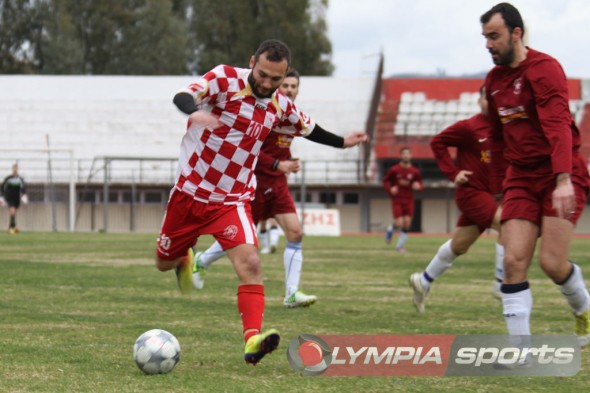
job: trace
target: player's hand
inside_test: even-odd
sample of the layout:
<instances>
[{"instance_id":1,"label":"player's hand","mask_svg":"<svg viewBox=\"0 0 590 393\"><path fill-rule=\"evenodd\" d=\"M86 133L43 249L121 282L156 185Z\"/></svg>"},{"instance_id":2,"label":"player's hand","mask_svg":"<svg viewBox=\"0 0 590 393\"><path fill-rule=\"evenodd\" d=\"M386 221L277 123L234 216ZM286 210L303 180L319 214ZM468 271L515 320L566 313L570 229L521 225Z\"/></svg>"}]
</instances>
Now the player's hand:
<instances>
[{"instance_id":1,"label":"player's hand","mask_svg":"<svg viewBox=\"0 0 590 393\"><path fill-rule=\"evenodd\" d=\"M0 207L4 207L6 205L4 197L0 197Z\"/></svg>"},{"instance_id":2,"label":"player's hand","mask_svg":"<svg viewBox=\"0 0 590 393\"><path fill-rule=\"evenodd\" d=\"M27 205L29 203L29 199L27 195L25 194L24 193L21 197L21 202L25 205Z\"/></svg>"},{"instance_id":3,"label":"player's hand","mask_svg":"<svg viewBox=\"0 0 590 393\"><path fill-rule=\"evenodd\" d=\"M412 183L412 189L415 191L421 191L422 189L422 183L417 181Z\"/></svg>"},{"instance_id":4,"label":"player's hand","mask_svg":"<svg viewBox=\"0 0 590 393\"><path fill-rule=\"evenodd\" d=\"M364 132L360 132L356 131L352 132L344 137L344 143L343 148L346 148L355 146L368 140L368 136Z\"/></svg>"},{"instance_id":5,"label":"player's hand","mask_svg":"<svg viewBox=\"0 0 590 393\"><path fill-rule=\"evenodd\" d=\"M390 194L394 196L398 194L398 186L392 186L390 189Z\"/></svg>"},{"instance_id":6,"label":"player's hand","mask_svg":"<svg viewBox=\"0 0 590 393\"><path fill-rule=\"evenodd\" d=\"M224 125L220 122L218 117L211 113L206 111L201 111L199 110L189 115L189 120L191 124L196 124L207 128L214 129Z\"/></svg>"},{"instance_id":7,"label":"player's hand","mask_svg":"<svg viewBox=\"0 0 590 393\"><path fill-rule=\"evenodd\" d=\"M473 172L471 171L464 170L460 170L458 174L456 176L454 180L454 184L459 186L464 184L468 182L469 180L469 176L473 174Z\"/></svg>"},{"instance_id":8,"label":"player's hand","mask_svg":"<svg viewBox=\"0 0 590 393\"><path fill-rule=\"evenodd\" d=\"M301 166L301 165L298 159L293 159L295 160L290 160L280 161L277 167L278 170L285 173L286 174L295 173L300 170Z\"/></svg>"},{"instance_id":9,"label":"player's hand","mask_svg":"<svg viewBox=\"0 0 590 393\"><path fill-rule=\"evenodd\" d=\"M552 200L553 208L556 210L558 217L567 219L575 213L576 205L575 191L572 183L569 174L560 174L557 178L557 183L552 195ZM568 176L561 176L566 175Z\"/></svg>"}]
</instances>

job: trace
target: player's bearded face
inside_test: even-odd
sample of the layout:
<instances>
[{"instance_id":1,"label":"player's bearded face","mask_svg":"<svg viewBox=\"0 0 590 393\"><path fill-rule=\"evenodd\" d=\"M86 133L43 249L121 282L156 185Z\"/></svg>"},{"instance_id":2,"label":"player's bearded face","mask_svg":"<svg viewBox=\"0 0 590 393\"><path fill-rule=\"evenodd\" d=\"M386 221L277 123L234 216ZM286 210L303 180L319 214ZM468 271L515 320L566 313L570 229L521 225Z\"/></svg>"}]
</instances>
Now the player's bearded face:
<instances>
[{"instance_id":1,"label":"player's bearded face","mask_svg":"<svg viewBox=\"0 0 590 393\"><path fill-rule=\"evenodd\" d=\"M509 35L506 43L503 45L496 48L490 48L489 51L492 56L492 61L493 59L494 64L504 66L510 65L514 60L515 56L514 45L511 39L511 36Z\"/></svg>"},{"instance_id":2,"label":"player's bearded face","mask_svg":"<svg viewBox=\"0 0 590 393\"><path fill-rule=\"evenodd\" d=\"M265 55L262 53L256 63L253 58L250 63L252 70L248 77L248 82L250 85L254 94L255 95L260 98L270 98L275 91L280 87L286 73L288 66L287 59L279 62L272 62L267 60Z\"/></svg>"}]
</instances>

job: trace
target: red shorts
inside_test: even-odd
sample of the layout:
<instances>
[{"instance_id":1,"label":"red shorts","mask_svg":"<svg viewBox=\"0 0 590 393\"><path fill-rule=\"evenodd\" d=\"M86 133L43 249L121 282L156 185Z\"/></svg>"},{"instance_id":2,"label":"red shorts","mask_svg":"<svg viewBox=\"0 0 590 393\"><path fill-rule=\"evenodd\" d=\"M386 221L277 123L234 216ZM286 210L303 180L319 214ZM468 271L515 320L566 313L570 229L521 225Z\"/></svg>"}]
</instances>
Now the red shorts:
<instances>
[{"instance_id":1,"label":"red shorts","mask_svg":"<svg viewBox=\"0 0 590 393\"><path fill-rule=\"evenodd\" d=\"M296 213L296 208L288 187L287 176L272 178L265 178L261 176L257 176L257 186L254 200L252 202L252 215L255 225L259 222L273 217L278 214Z\"/></svg>"},{"instance_id":2,"label":"red shorts","mask_svg":"<svg viewBox=\"0 0 590 393\"><path fill-rule=\"evenodd\" d=\"M455 198L457 206L461 212L461 214L457 222L457 227L462 227L476 225L481 233L491 227L498 205L494 198L489 192L483 191L470 187L457 187Z\"/></svg>"},{"instance_id":3,"label":"red shorts","mask_svg":"<svg viewBox=\"0 0 590 393\"><path fill-rule=\"evenodd\" d=\"M243 244L251 244L258 247L255 228L253 223L249 204L227 205L216 203L205 203L194 200L190 195L174 189L171 194L164 217L159 237L157 241L157 254L160 259L167 260L173 260L186 254L188 249L194 245L200 235L211 234L221 245L224 250Z\"/></svg>"},{"instance_id":4,"label":"red shorts","mask_svg":"<svg viewBox=\"0 0 590 393\"><path fill-rule=\"evenodd\" d=\"M412 217L414 213L414 198L402 198L404 199L396 198L392 198L391 203L393 215L393 218L399 218L403 216L408 216Z\"/></svg>"},{"instance_id":5,"label":"red shorts","mask_svg":"<svg viewBox=\"0 0 590 393\"><path fill-rule=\"evenodd\" d=\"M542 217L557 217L557 213L552 206L552 194L555 188L555 177L552 173L550 167L535 171L529 169L510 166L507 171L504 186L504 198L502 214L502 221L513 219L523 219L528 220L540 227ZM576 208L574 214L567 219L575 225L581 215L586 203L588 195L587 170L576 165L574 159L574 175L572 181L576 197Z\"/></svg>"}]
</instances>

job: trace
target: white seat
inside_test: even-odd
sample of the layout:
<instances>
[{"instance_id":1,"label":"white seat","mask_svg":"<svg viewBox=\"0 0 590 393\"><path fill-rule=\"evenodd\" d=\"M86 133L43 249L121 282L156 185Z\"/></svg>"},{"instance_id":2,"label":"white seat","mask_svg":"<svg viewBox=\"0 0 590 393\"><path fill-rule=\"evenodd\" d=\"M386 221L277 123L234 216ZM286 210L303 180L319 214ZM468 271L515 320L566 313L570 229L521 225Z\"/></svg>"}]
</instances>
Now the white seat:
<instances>
[{"instance_id":1,"label":"white seat","mask_svg":"<svg viewBox=\"0 0 590 393\"><path fill-rule=\"evenodd\" d=\"M400 102L403 103L409 103L413 102L413 100L414 94L411 92L402 92L400 98Z\"/></svg>"},{"instance_id":2,"label":"white seat","mask_svg":"<svg viewBox=\"0 0 590 393\"><path fill-rule=\"evenodd\" d=\"M414 103L415 102L422 102L426 101L426 94L423 92L415 92L413 96Z\"/></svg>"},{"instance_id":3,"label":"white seat","mask_svg":"<svg viewBox=\"0 0 590 393\"><path fill-rule=\"evenodd\" d=\"M398 112L401 113L409 113L410 111L411 106L410 102L405 102L401 101L399 107Z\"/></svg>"},{"instance_id":4,"label":"white seat","mask_svg":"<svg viewBox=\"0 0 590 393\"><path fill-rule=\"evenodd\" d=\"M423 113L433 113L434 111L435 101L433 100L428 100L423 103L422 110Z\"/></svg>"}]
</instances>

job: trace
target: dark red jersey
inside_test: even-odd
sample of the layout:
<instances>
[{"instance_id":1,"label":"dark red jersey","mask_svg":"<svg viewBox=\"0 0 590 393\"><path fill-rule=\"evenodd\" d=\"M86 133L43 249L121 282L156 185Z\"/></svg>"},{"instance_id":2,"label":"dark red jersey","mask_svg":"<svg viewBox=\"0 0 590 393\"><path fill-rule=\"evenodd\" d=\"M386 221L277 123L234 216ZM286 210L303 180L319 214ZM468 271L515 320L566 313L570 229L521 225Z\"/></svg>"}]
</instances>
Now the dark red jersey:
<instances>
[{"instance_id":1,"label":"dark red jersey","mask_svg":"<svg viewBox=\"0 0 590 393\"><path fill-rule=\"evenodd\" d=\"M496 66L488 73L485 84L489 107L490 118L494 125L492 136L492 155L493 175L497 182L502 153L511 165L527 168L546 168L554 174L561 173L572 173L572 157L577 154L580 143L580 134L570 114L568 88L565 74L559 62L548 55L529 48L526 59L514 68L506 66Z\"/></svg>"},{"instance_id":2,"label":"dark red jersey","mask_svg":"<svg viewBox=\"0 0 590 393\"><path fill-rule=\"evenodd\" d=\"M491 162L491 134L492 126L488 118L480 113L468 119L460 121L450 126L432 138L430 145L438 165L443 173L452 181L461 170L467 170L473 172L468 181L461 187L470 187L491 193L489 178L489 169ZM449 151L451 147L457 148L456 163L452 158Z\"/></svg>"},{"instance_id":3,"label":"dark red jersey","mask_svg":"<svg viewBox=\"0 0 590 393\"><path fill-rule=\"evenodd\" d=\"M261 177L273 177L285 176L285 173L275 168L279 161L285 161L291 159L291 154L290 147L293 140L293 136L276 132L271 132L263 142L260 152L258 162L255 168L255 174L259 182Z\"/></svg>"},{"instance_id":4,"label":"dark red jersey","mask_svg":"<svg viewBox=\"0 0 590 393\"><path fill-rule=\"evenodd\" d=\"M383 178L383 186L391 197L398 199L402 199L406 198L409 199L413 198L413 192L412 185L415 183L419 183L422 188L422 178L418 169L413 166L405 167L399 163L392 166L387 172ZM390 195L390 188L394 186L398 186L398 191L397 195Z\"/></svg>"}]
</instances>

